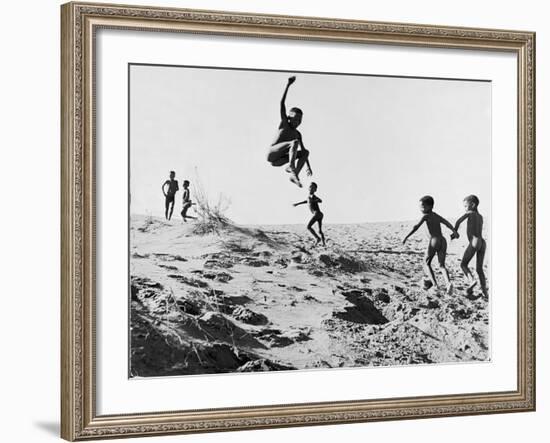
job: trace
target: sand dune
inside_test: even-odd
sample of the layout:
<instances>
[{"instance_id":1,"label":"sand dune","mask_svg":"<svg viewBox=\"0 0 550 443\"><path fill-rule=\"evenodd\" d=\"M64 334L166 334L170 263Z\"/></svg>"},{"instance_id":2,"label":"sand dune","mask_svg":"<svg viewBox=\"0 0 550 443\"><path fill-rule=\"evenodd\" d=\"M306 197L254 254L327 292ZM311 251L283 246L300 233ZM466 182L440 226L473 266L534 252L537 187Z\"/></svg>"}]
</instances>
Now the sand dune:
<instances>
[{"instance_id":1,"label":"sand dune","mask_svg":"<svg viewBox=\"0 0 550 443\"><path fill-rule=\"evenodd\" d=\"M317 247L303 226L226 226L217 232L204 235L195 234L193 221L186 224L177 219L170 222L145 216L132 216L130 238L131 299L131 374L138 377L229 372L278 370L482 361L489 360L489 302L477 294L467 297L459 265L465 239L449 242L448 266L456 287L455 295L447 296L443 290L422 290L422 261L426 240L419 232L404 247L400 242L412 225L404 222L342 225L326 225L327 247ZM437 277L443 282L441 274L436 270Z\"/></svg>"}]
</instances>

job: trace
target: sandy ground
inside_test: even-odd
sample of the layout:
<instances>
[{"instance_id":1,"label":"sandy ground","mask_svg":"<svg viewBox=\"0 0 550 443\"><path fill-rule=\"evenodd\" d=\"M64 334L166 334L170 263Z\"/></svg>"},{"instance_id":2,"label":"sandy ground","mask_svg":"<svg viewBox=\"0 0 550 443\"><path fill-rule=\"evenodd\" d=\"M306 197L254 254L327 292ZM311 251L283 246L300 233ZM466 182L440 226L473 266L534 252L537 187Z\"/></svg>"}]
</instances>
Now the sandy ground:
<instances>
[{"instance_id":1,"label":"sandy ground","mask_svg":"<svg viewBox=\"0 0 550 443\"><path fill-rule=\"evenodd\" d=\"M180 218L168 222L154 217L132 216L130 237L131 299L131 375L139 377L228 372L484 361L489 360L489 301L477 294L469 296L458 264L465 244L464 236L450 243L447 262L456 290L451 296L445 294L442 276L434 259L434 266L441 289L423 290L422 260L427 237L418 231L404 247L400 242L413 224L402 222L337 225L326 225L327 247L316 246L303 225L245 227L230 225L207 235L196 234L195 222L183 223Z\"/></svg>"}]
</instances>

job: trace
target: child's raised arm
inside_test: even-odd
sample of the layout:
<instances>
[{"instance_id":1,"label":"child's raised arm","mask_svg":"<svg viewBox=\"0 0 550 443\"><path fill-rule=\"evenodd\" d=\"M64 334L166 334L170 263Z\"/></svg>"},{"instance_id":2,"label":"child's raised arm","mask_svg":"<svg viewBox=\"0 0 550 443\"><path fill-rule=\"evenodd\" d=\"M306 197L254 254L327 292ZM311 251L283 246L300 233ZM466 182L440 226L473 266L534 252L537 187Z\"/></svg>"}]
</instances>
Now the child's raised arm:
<instances>
[{"instance_id":1,"label":"child's raised arm","mask_svg":"<svg viewBox=\"0 0 550 443\"><path fill-rule=\"evenodd\" d=\"M409 237L413 235L420 227L425 221L426 220L426 216L423 216L420 221L416 224L405 238L404 238L402 243L405 244Z\"/></svg>"},{"instance_id":2,"label":"child's raised arm","mask_svg":"<svg viewBox=\"0 0 550 443\"><path fill-rule=\"evenodd\" d=\"M280 106L280 111L281 119L282 123L287 121L287 116L286 107L285 103L287 94L289 87L293 84L297 77L293 76L289 78L282 97L281 99Z\"/></svg>"},{"instance_id":3,"label":"child's raised arm","mask_svg":"<svg viewBox=\"0 0 550 443\"><path fill-rule=\"evenodd\" d=\"M301 201L293 204L294 207L296 207L300 205L308 203L307 202L307 200L303 200L305 201Z\"/></svg>"}]
</instances>

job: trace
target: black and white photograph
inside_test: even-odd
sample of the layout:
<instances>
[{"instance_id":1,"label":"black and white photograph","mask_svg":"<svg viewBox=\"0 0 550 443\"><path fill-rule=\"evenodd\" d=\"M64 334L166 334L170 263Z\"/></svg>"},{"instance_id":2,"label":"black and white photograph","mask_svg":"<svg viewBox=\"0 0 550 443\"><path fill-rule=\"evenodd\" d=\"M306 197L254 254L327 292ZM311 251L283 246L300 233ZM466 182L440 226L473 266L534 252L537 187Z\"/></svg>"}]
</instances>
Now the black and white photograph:
<instances>
[{"instance_id":1,"label":"black and white photograph","mask_svg":"<svg viewBox=\"0 0 550 443\"><path fill-rule=\"evenodd\" d=\"M298 72L134 63L128 66L129 183L128 212L130 325L129 338L129 374L130 378L250 372L475 363L491 361L491 82L483 79L453 79L368 75L333 72Z\"/></svg>"}]
</instances>

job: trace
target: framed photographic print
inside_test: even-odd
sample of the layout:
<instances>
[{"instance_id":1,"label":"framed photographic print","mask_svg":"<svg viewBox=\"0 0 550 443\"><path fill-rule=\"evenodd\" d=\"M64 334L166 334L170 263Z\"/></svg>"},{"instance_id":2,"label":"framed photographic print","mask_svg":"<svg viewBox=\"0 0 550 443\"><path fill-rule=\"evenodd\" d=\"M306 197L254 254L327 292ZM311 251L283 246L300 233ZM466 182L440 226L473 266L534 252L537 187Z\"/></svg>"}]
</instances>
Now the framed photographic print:
<instances>
[{"instance_id":1,"label":"framed photographic print","mask_svg":"<svg viewBox=\"0 0 550 443\"><path fill-rule=\"evenodd\" d=\"M62 5L62 437L69 440L357 422L535 410L535 34L528 32L83 3Z\"/></svg>"}]
</instances>

